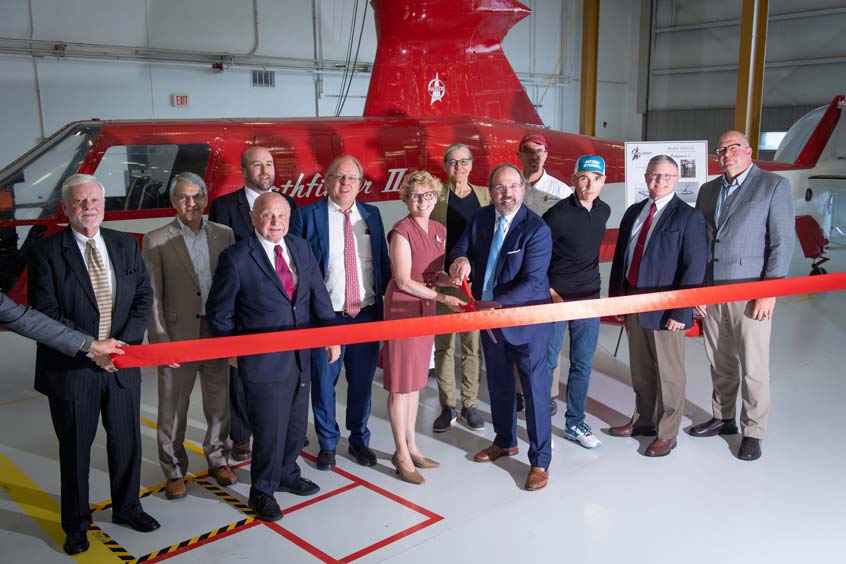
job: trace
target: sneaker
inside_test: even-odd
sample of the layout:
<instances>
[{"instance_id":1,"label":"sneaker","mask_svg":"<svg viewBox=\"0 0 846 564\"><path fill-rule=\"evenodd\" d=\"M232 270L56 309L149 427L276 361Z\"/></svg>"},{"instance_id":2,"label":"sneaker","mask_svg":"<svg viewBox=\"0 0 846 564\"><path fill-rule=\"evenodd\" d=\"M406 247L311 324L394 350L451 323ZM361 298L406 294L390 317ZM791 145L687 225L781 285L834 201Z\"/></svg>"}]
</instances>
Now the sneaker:
<instances>
[{"instance_id":1,"label":"sneaker","mask_svg":"<svg viewBox=\"0 0 846 564\"><path fill-rule=\"evenodd\" d=\"M461 420L467 427L475 431L482 431L485 427L485 423L481 416L478 413L475 405L468 407L463 407L461 410Z\"/></svg>"},{"instance_id":2,"label":"sneaker","mask_svg":"<svg viewBox=\"0 0 846 564\"><path fill-rule=\"evenodd\" d=\"M566 426L564 429L564 437L578 443L585 448L590 449L601 446L601 442L593 435L589 426L583 422L574 426Z\"/></svg>"},{"instance_id":3,"label":"sneaker","mask_svg":"<svg viewBox=\"0 0 846 564\"><path fill-rule=\"evenodd\" d=\"M436 419L433 424L433 431L439 433L448 431L457 418L457 414L455 409L451 407L444 407L440 415Z\"/></svg>"},{"instance_id":4,"label":"sneaker","mask_svg":"<svg viewBox=\"0 0 846 564\"><path fill-rule=\"evenodd\" d=\"M550 412L551 416L555 416L556 415L558 410L558 406L555 398L554 397L550 399Z\"/></svg>"},{"instance_id":5,"label":"sneaker","mask_svg":"<svg viewBox=\"0 0 846 564\"><path fill-rule=\"evenodd\" d=\"M525 402L524 397L522 393L517 393L515 394L516 404L516 410L518 413L523 411L525 407Z\"/></svg>"}]
</instances>

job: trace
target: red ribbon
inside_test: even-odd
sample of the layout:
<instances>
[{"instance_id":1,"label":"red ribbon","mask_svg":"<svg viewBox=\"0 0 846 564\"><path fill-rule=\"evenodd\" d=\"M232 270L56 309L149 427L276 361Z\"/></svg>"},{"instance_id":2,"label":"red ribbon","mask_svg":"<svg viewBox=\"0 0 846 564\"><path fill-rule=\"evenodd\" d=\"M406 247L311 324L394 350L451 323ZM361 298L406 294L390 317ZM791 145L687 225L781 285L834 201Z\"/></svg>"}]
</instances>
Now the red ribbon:
<instances>
[{"instance_id":1,"label":"red ribbon","mask_svg":"<svg viewBox=\"0 0 846 564\"><path fill-rule=\"evenodd\" d=\"M338 344L348 344L535 324L541 323L608 316L755 299L761 297L775 297L846 289L846 273L832 274L726 285L561 303L491 310L358 324L353 332L348 325L198 340L131 346L124 348L125 354L112 358L118 368L151 366L321 347Z\"/></svg>"}]
</instances>

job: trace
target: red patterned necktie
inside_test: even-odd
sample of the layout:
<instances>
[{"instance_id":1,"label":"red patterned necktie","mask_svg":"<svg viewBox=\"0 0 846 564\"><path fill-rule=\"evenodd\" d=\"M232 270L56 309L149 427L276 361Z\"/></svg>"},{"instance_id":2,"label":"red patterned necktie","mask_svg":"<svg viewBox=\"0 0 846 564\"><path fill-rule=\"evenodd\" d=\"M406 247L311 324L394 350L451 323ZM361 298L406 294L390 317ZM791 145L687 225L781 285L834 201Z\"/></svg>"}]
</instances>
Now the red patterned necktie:
<instances>
[{"instance_id":1,"label":"red patterned necktie","mask_svg":"<svg viewBox=\"0 0 846 564\"><path fill-rule=\"evenodd\" d=\"M284 257L281 245L277 245L274 247L275 257L275 269L281 283L289 298L293 300L296 287L292 273Z\"/></svg>"},{"instance_id":2,"label":"red patterned necktie","mask_svg":"<svg viewBox=\"0 0 846 564\"><path fill-rule=\"evenodd\" d=\"M361 302L357 266L357 258L355 248L355 243L351 220L352 207L345 211L340 211L345 215L344 228L344 258L345 280L345 306L344 311L348 316L353 318L357 316L361 309Z\"/></svg>"},{"instance_id":3,"label":"red patterned necktie","mask_svg":"<svg viewBox=\"0 0 846 564\"><path fill-rule=\"evenodd\" d=\"M649 214L644 223L640 231L635 247L629 269L628 279L630 286L637 287L639 275L639 271L647 237L657 208L654 202L651 205Z\"/></svg>"}]
</instances>

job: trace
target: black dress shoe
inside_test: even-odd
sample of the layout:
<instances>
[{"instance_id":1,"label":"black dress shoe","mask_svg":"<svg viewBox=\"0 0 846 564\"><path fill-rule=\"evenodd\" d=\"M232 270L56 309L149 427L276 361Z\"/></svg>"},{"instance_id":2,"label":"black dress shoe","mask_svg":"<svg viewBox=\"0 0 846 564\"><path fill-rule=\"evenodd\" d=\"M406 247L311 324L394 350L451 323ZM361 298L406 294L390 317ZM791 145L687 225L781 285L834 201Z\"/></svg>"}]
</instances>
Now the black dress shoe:
<instances>
[{"instance_id":1,"label":"black dress shoe","mask_svg":"<svg viewBox=\"0 0 846 564\"><path fill-rule=\"evenodd\" d=\"M761 457L760 439L749 437L743 437L738 454L738 458L742 460L751 461L756 460Z\"/></svg>"},{"instance_id":2,"label":"black dress shoe","mask_svg":"<svg viewBox=\"0 0 846 564\"><path fill-rule=\"evenodd\" d=\"M308 496L316 494L320 491L320 487L315 483L305 478L301 477L292 485L287 486L283 485L278 487L276 491L290 493L301 496Z\"/></svg>"},{"instance_id":3,"label":"black dress shoe","mask_svg":"<svg viewBox=\"0 0 846 564\"><path fill-rule=\"evenodd\" d=\"M66 553L70 555L78 554L87 551L89 547L89 542L87 538L87 532L74 532L68 534L64 543L63 548Z\"/></svg>"},{"instance_id":4,"label":"black dress shoe","mask_svg":"<svg viewBox=\"0 0 846 564\"><path fill-rule=\"evenodd\" d=\"M525 406L525 402L524 397L522 393L517 393L515 394L516 400L516 410L518 413L524 410Z\"/></svg>"},{"instance_id":5,"label":"black dress shoe","mask_svg":"<svg viewBox=\"0 0 846 564\"><path fill-rule=\"evenodd\" d=\"M333 469L336 465L335 454L335 450L324 450L320 449L317 459L317 469L326 471Z\"/></svg>"},{"instance_id":6,"label":"black dress shoe","mask_svg":"<svg viewBox=\"0 0 846 564\"><path fill-rule=\"evenodd\" d=\"M256 518L263 521L271 522L280 520L283 516L278 504L274 498L260 493L251 493L247 504L252 508L256 515Z\"/></svg>"},{"instance_id":7,"label":"black dress shoe","mask_svg":"<svg viewBox=\"0 0 846 564\"><path fill-rule=\"evenodd\" d=\"M706 422L695 426L690 429L689 434L694 437L709 437L719 435L730 435L738 433L738 429L734 419L723 419L713 418Z\"/></svg>"},{"instance_id":8,"label":"black dress shoe","mask_svg":"<svg viewBox=\"0 0 846 564\"><path fill-rule=\"evenodd\" d=\"M160 528L158 521L145 512L142 511L134 515L126 517L121 517L114 514L112 519L115 524L123 525L127 525L136 531L145 533L153 531Z\"/></svg>"},{"instance_id":9,"label":"black dress shoe","mask_svg":"<svg viewBox=\"0 0 846 564\"><path fill-rule=\"evenodd\" d=\"M306 436L304 440L304 447L309 446L310 442L308 437Z\"/></svg>"},{"instance_id":10,"label":"black dress shoe","mask_svg":"<svg viewBox=\"0 0 846 564\"><path fill-rule=\"evenodd\" d=\"M351 444L349 447L349 452L353 457L357 463L363 466L370 467L377 465L377 458L374 452L365 445L359 445Z\"/></svg>"},{"instance_id":11,"label":"black dress shoe","mask_svg":"<svg viewBox=\"0 0 846 564\"><path fill-rule=\"evenodd\" d=\"M555 398L551 398L550 401L550 412L551 416L555 416L557 414L558 408Z\"/></svg>"}]
</instances>

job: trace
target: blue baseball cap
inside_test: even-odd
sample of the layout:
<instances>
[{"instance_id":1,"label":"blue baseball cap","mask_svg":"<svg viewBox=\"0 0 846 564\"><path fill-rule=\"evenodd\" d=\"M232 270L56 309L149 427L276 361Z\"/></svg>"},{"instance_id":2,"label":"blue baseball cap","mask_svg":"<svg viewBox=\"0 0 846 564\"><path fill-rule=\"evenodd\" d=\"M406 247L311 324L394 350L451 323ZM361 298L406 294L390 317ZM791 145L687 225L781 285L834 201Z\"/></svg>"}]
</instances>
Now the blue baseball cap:
<instances>
[{"instance_id":1,"label":"blue baseball cap","mask_svg":"<svg viewBox=\"0 0 846 564\"><path fill-rule=\"evenodd\" d=\"M605 176L605 171L606 165L604 160L601 156L593 155L583 155L577 160L574 171L574 175L584 172L594 172Z\"/></svg>"}]
</instances>

